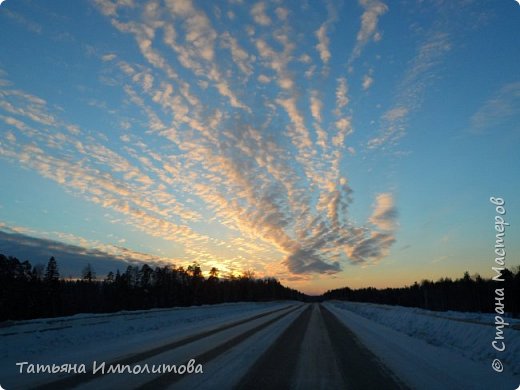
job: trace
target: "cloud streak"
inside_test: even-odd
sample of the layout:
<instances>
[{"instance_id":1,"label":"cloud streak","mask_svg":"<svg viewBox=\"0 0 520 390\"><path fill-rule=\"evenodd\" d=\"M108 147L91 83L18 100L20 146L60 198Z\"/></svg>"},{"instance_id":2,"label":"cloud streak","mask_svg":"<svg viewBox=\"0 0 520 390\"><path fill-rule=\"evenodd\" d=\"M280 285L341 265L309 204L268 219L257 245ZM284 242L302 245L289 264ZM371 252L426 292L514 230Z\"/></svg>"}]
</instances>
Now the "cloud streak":
<instances>
[{"instance_id":1,"label":"cloud streak","mask_svg":"<svg viewBox=\"0 0 520 390\"><path fill-rule=\"evenodd\" d=\"M520 82L515 82L504 85L473 114L471 118L471 124L474 132L479 133L506 122L516 117L520 114Z\"/></svg>"},{"instance_id":2,"label":"cloud streak","mask_svg":"<svg viewBox=\"0 0 520 390\"><path fill-rule=\"evenodd\" d=\"M451 41L448 33L440 31L434 31L428 35L425 41L420 44L415 55L407 68L403 79L398 88L398 92L395 104L382 115L381 122L381 127L379 135L371 138L368 143L368 149L375 149L395 145L398 140L405 135L407 127L407 120L409 115L420 107L425 90L436 76L436 68L451 48Z\"/></svg>"},{"instance_id":3,"label":"cloud streak","mask_svg":"<svg viewBox=\"0 0 520 390\"><path fill-rule=\"evenodd\" d=\"M349 63L351 63L361 55L363 49L371 39L377 41L381 39L381 36L377 29L380 17L388 11L387 5L378 0L359 0L359 4L365 9L361 17L361 26L357 34L355 46L349 59Z\"/></svg>"}]
</instances>

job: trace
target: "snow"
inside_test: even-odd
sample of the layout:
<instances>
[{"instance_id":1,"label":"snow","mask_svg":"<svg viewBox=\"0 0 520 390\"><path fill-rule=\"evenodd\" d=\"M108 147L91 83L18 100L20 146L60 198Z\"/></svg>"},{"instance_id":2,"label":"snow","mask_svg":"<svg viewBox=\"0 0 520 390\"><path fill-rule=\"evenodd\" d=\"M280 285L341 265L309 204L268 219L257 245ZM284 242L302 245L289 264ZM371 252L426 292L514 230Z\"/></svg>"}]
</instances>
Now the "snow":
<instances>
[{"instance_id":1,"label":"snow","mask_svg":"<svg viewBox=\"0 0 520 390\"><path fill-rule=\"evenodd\" d=\"M481 389L514 390L520 383L520 331L508 326L504 332L506 351L496 352L491 345L496 333L493 315L455 312L433 312L421 309L361 303L331 301L324 304L391 370L404 382L412 388L423 389ZM163 344L260 314L296 304L288 302L236 303L193 307L99 314L84 314L67 317L3 323L0 327L0 385L7 389L24 388L24 382L43 378L19 374L17 361L44 364L84 363L90 370L93 361L108 362L154 348ZM185 377L176 387L191 388L195 385L204 387L207 381L220 384L224 388L231 387L303 309L303 304L299 309L252 336L236 347L219 356L204 367L205 375ZM212 337L222 342L235 336L237 331L242 331L280 314L275 313L202 340L148 359L147 363L161 362L182 363L179 357L199 353L212 343ZM505 365L504 373L497 373L492 370L490 362L499 357ZM518 327L520 321L507 318L508 322ZM101 379L108 382L119 379L106 376ZM83 386L89 389L94 383Z\"/></svg>"},{"instance_id":2,"label":"snow","mask_svg":"<svg viewBox=\"0 0 520 390\"><path fill-rule=\"evenodd\" d=\"M249 303L234 303L181 308L148 310L105 314L82 314L69 317L54 318L4 323L0 330L0 384L9 389L21 379L17 362L48 364L83 363L90 369L93 361L110 361L162 345L166 340L179 339L199 332L212 329L256 315L289 306L295 302L279 302Z\"/></svg>"},{"instance_id":3,"label":"snow","mask_svg":"<svg viewBox=\"0 0 520 390\"><path fill-rule=\"evenodd\" d=\"M332 301L325 304L352 332L402 380L413 388L424 389L516 389L520 381L520 331L510 328L504 330L506 349L503 353L495 351L491 344L495 336L494 316L468 313L446 312L442 313L413 308L362 303ZM504 372L498 374L490 367L494 358L499 358L504 364ZM518 320L505 319L511 323L518 324Z\"/></svg>"}]
</instances>

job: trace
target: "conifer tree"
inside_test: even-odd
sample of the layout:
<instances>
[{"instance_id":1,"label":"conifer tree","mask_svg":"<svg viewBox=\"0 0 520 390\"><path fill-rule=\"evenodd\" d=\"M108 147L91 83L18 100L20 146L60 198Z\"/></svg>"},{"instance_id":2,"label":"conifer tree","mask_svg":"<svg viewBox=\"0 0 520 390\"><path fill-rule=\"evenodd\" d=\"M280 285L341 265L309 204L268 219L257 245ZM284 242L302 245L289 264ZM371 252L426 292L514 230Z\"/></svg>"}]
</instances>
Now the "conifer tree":
<instances>
[{"instance_id":1,"label":"conifer tree","mask_svg":"<svg viewBox=\"0 0 520 390\"><path fill-rule=\"evenodd\" d=\"M46 282L56 282L58 281L60 276L57 263L53 255L49 260L45 271L44 280Z\"/></svg>"}]
</instances>

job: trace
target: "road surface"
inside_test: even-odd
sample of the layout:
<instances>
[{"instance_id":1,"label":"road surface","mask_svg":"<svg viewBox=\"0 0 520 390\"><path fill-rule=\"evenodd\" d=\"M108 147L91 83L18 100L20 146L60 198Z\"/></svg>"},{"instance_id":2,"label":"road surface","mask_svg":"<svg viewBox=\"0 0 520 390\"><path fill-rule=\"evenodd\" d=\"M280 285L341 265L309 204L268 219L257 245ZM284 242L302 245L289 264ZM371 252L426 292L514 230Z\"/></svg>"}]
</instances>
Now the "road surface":
<instances>
[{"instance_id":1,"label":"road surface","mask_svg":"<svg viewBox=\"0 0 520 390\"><path fill-rule=\"evenodd\" d=\"M111 362L106 362L107 366L137 368L149 367L170 364L185 365L192 358L204 373L146 373L132 374L98 373L94 375L91 370L86 373L61 377L53 375L53 381L32 383L33 388L44 389L105 389L116 388L127 389L344 389L401 389L406 388L380 361L359 342L355 336L322 305L316 304L293 304L232 323L193 334L178 340L168 340L161 346Z\"/></svg>"},{"instance_id":2,"label":"road surface","mask_svg":"<svg viewBox=\"0 0 520 390\"><path fill-rule=\"evenodd\" d=\"M279 338L259 360L240 382L237 388L246 389L399 389L404 387L367 349L360 344L352 333L347 329L327 310L319 304L314 304L306 309L302 314Z\"/></svg>"}]
</instances>

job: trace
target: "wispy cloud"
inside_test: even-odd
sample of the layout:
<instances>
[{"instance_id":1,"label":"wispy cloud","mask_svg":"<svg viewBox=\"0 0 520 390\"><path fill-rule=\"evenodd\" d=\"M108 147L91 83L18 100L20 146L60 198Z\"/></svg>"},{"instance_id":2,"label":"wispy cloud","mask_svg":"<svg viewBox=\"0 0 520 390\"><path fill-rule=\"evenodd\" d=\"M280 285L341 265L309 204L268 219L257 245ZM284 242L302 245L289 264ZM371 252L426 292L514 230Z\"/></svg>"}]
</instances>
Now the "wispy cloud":
<instances>
[{"instance_id":1,"label":"wispy cloud","mask_svg":"<svg viewBox=\"0 0 520 390\"><path fill-rule=\"evenodd\" d=\"M367 74L363 76L362 87L365 91L369 89L372 85L374 81L374 79L372 76L372 72L368 72Z\"/></svg>"},{"instance_id":2,"label":"wispy cloud","mask_svg":"<svg viewBox=\"0 0 520 390\"><path fill-rule=\"evenodd\" d=\"M336 110L340 110L344 107L349 103L349 100L347 94L348 90L347 87L347 83L346 78L342 77L338 79L338 85L336 91Z\"/></svg>"},{"instance_id":3,"label":"wispy cloud","mask_svg":"<svg viewBox=\"0 0 520 390\"><path fill-rule=\"evenodd\" d=\"M329 39L327 36L327 28L325 23L316 31L316 36L319 42L316 46L317 51L318 50L320 57L324 64L328 63L331 57L331 54L329 48Z\"/></svg>"},{"instance_id":4,"label":"wispy cloud","mask_svg":"<svg viewBox=\"0 0 520 390\"><path fill-rule=\"evenodd\" d=\"M381 37L381 36L377 29L378 27L379 18L388 11L387 5L378 0L359 0L359 4L365 9L361 17L361 26L357 34L355 46L348 62L351 63L360 56L363 49L371 39L377 42Z\"/></svg>"},{"instance_id":5,"label":"wispy cloud","mask_svg":"<svg viewBox=\"0 0 520 390\"><path fill-rule=\"evenodd\" d=\"M13 11L6 7L2 8L2 13L8 16L12 20L21 25L29 31L37 34L41 34L44 28L39 24L18 13Z\"/></svg>"},{"instance_id":6,"label":"wispy cloud","mask_svg":"<svg viewBox=\"0 0 520 390\"><path fill-rule=\"evenodd\" d=\"M394 205L394 201L392 195L389 193L382 193L377 196L375 208L372 215L369 220L373 224L380 229L384 231L394 231L397 217L397 211Z\"/></svg>"},{"instance_id":7,"label":"wispy cloud","mask_svg":"<svg viewBox=\"0 0 520 390\"><path fill-rule=\"evenodd\" d=\"M415 56L410 62L403 79L398 88L396 101L394 105L383 114L381 120L381 129L378 135L370 139L368 143L369 148L375 148L387 146L395 144L406 132L408 115L418 109L422 102L425 90L432 82L436 76L436 68L441 62L446 54L451 48L450 36L444 32L436 31L429 34L426 40L418 48Z\"/></svg>"},{"instance_id":8,"label":"wispy cloud","mask_svg":"<svg viewBox=\"0 0 520 390\"><path fill-rule=\"evenodd\" d=\"M391 234L378 232L373 232L370 237L362 240L356 245L346 250L349 256L349 257L359 264L367 263L368 260L374 262L388 255L389 248L392 246L395 241L395 237Z\"/></svg>"},{"instance_id":9,"label":"wispy cloud","mask_svg":"<svg viewBox=\"0 0 520 390\"><path fill-rule=\"evenodd\" d=\"M520 114L520 82L515 82L504 85L472 115L471 120L472 128L474 132L479 133L500 125L519 116Z\"/></svg>"}]
</instances>

